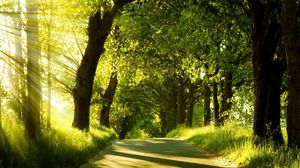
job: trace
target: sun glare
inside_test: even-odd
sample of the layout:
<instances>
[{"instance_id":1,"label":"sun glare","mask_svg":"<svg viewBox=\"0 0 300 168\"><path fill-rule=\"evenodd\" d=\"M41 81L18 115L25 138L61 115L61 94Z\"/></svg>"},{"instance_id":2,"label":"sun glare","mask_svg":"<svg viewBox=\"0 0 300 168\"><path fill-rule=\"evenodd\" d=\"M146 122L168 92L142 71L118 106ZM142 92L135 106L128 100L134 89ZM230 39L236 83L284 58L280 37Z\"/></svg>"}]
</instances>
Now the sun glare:
<instances>
[{"instance_id":1,"label":"sun glare","mask_svg":"<svg viewBox=\"0 0 300 168\"><path fill-rule=\"evenodd\" d=\"M66 107L68 104L68 102L60 100L60 98L56 97L52 97L51 102L52 106L54 106L58 111L63 112L64 112Z\"/></svg>"}]
</instances>

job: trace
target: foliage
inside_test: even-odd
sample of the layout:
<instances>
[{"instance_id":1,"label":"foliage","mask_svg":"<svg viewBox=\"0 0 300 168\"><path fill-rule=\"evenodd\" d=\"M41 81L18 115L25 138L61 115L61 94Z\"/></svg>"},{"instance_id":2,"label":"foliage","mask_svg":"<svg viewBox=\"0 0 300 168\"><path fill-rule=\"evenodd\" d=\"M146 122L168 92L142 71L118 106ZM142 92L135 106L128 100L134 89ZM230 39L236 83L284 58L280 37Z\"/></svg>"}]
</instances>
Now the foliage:
<instances>
[{"instance_id":1,"label":"foliage","mask_svg":"<svg viewBox=\"0 0 300 168\"><path fill-rule=\"evenodd\" d=\"M70 128L74 110L72 98L77 71L84 54L88 39L87 32L89 18L98 10L103 20L106 10L113 6L113 1L105 0L48 0L38 1L39 10L36 14L39 21L37 31L41 53L42 92L43 96L41 119L42 132L35 141L30 141L25 133L22 118L22 105L26 96L25 76L28 70L23 68L27 63L26 38L25 1L17 0L1 0L0 5L0 93L0 119L2 126L0 133L0 166L17 167L61 167L76 164L76 160L82 161L92 153L110 143L116 136L113 131L102 128L99 124L100 112L103 106L103 95L108 84L111 72L116 72L118 76L118 83L110 114L111 128L118 134L125 130L128 138L143 138L164 136L167 131L166 120L177 120L179 103L185 114L191 109L193 115L192 126L196 127L204 125L203 119L206 112L203 103L206 91L213 90L213 84L217 83L216 98L220 110L228 103L232 107L223 114L228 115L227 122L236 122L239 126L230 124L220 128L209 127L189 129L180 127L167 134L171 137L177 136L186 138L190 141L213 152L225 155L242 166L259 167L267 166L271 167L292 166L299 167L299 157L295 149L288 149L268 143L253 146L250 127L253 123L254 100L251 52L251 20L248 9L248 1L221 1L209 0L205 1L195 0L184 1L176 0L136 0L117 13L105 44L103 52L99 61L93 85L92 101L90 105L90 132L86 133ZM283 83L281 87L282 122L286 127L287 87L288 74L284 74ZM52 107L51 129L46 130L47 108L48 102ZM233 94L226 98L225 84L227 71L232 75L229 91ZM208 95L211 99L209 103L212 119L217 108L212 106L212 95ZM173 127L183 124L176 121ZM52 98L47 95L51 90ZM218 122L216 117L211 123ZM17 50L18 42L21 47ZM178 90L182 91L181 98ZM17 2L22 2L20 7Z\"/></svg>"},{"instance_id":2,"label":"foliage","mask_svg":"<svg viewBox=\"0 0 300 168\"><path fill-rule=\"evenodd\" d=\"M251 129L235 124L231 123L219 128L216 128L212 126L197 128L190 128L192 129L181 127L176 129L168 133L167 137L177 137L184 138L199 147L204 148L209 151L216 154L220 154L225 157L234 162L241 167L293 167L295 168L300 166L299 157L300 157L299 150L292 148L290 149L284 146L277 146L270 142L263 142L259 144L254 144L254 139L251 133Z\"/></svg>"}]
</instances>

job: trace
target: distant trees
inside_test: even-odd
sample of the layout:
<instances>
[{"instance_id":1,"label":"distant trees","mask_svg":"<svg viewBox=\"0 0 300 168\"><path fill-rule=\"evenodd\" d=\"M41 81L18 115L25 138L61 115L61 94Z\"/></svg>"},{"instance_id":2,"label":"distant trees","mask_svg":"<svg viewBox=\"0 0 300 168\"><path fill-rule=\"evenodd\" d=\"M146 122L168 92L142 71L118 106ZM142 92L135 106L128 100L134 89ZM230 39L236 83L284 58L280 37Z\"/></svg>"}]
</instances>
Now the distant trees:
<instances>
[{"instance_id":1,"label":"distant trees","mask_svg":"<svg viewBox=\"0 0 300 168\"><path fill-rule=\"evenodd\" d=\"M217 102L221 100L221 115L216 115L215 123L217 121L229 119L235 84L240 80L236 73L237 69L241 70L250 59L244 59L240 61L238 56L244 56L249 52L246 48L248 44L245 39L246 34L242 34L241 29L233 21L221 20L221 14L217 14L218 10L208 4L196 1L191 2L165 1L160 1L160 6L157 6L155 2L149 1L136 6L129 6L122 18L124 21L126 35L131 43L138 44L131 52L139 56L134 57L146 68L142 68L148 76L152 75L158 78L158 86L149 88L156 94L148 94L149 100L156 96L159 101L162 96L165 98L156 103L163 107L158 111L161 121L161 132L167 132L173 129L178 125L183 125L192 126L194 118L194 107L199 105L202 100L205 100L206 108L205 123L209 125L213 111L210 106L212 91L212 82L219 82L214 91L220 93L213 99ZM234 45L238 45L242 40L243 45L242 49L237 49ZM147 15L142 15L138 13L145 10L149 11ZM219 27L226 27L226 30L220 30ZM133 24L137 26L133 28L129 26ZM247 68L242 71L249 71ZM141 56L144 60L140 61ZM221 74L225 74L228 72L227 76ZM217 7L221 7L217 3ZM205 106L201 103L201 107Z\"/></svg>"}]
</instances>

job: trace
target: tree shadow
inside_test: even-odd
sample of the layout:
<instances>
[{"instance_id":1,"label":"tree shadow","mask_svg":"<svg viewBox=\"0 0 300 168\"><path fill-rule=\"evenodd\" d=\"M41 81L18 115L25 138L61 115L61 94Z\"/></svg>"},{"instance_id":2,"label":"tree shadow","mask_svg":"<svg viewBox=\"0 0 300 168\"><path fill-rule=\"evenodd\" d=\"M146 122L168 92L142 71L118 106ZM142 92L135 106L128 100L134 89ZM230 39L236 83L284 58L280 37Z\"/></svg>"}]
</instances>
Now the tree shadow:
<instances>
[{"instance_id":1,"label":"tree shadow","mask_svg":"<svg viewBox=\"0 0 300 168\"><path fill-rule=\"evenodd\" d=\"M144 139L142 140L125 140L119 141L112 145L95 157L87 164L83 165L83 168L94 168L99 167L108 168L108 167L112 168L127 167L134 168L147 167L151 166L151 162L155 165L161 165L161 167L168 166L172 166L182 168L216 168L219 166L215 166L214 160L209 160L214 157L204 151L200 151L196 148L190 144L182 142L184 140L172 139ZM137 160L132 163L132 159ZM198 161L202 159L201 163Z\"/></svg>"},{"instance_id":2,"label":"tree shadow","mask_svg":"<svg viewBox=\"0 0 300 168\"><path fill-rule=\"evenodd\" d=\"M146 156L135 154L134 154L119 152L114 151L114 152L111 153L112 155L126 158L142 160L142 161L146 161L158 164L164 166L175 166L181 168L219 168L221 167L209 165L208 163L204 164L206 163L201 164L199 163L195 163L183 161L179 161L175 160L167 159L155 157ZM144 166L136 163L133 163L128 161L128 163L123 163L117 160L115 160L111 161L118 165L118 166L115 167L130 167L135 168L133 167L139 168ZM104 167L102 168L108 167L113 168L114 166L108 164L103 162L104 163L97 164L97 162L93 163L89 163L88 167L91 168L95 168ZM105 157L99 157L101 158L96 158L102 160Z\"/></svg>"},{"instance_id":3,"label":"tree shadow","mask_svg":"<svg viewBox=\"0 0 300 168\"><path fill-rule=\"evenodd\" d=\"M115 146L145 153L156 153L159 151L160 156L161 155L169 156L175 156L193 158L209 158L213 156L205 152L199 150L192 145L187 143L178 143L179 141L184 142L184 140L180 139L155 138L153 139L148 139L132 140L118 141ZM186 151L184 152L181 151Z\"/></svg>"}]
</instances>

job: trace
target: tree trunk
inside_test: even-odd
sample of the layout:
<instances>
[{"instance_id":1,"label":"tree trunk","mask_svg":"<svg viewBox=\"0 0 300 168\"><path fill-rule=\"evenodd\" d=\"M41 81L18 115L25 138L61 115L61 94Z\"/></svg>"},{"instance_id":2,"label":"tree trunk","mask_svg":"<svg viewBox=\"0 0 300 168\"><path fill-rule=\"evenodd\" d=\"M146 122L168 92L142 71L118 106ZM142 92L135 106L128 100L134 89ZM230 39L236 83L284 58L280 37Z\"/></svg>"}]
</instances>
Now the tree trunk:
<instances>
[{"instance_id":1,"label":"tree trunk","mask_svg":"<svg viewBox=\"0 0 300 168\"><path fill-rule=\"evenodd\" d=\"M110 127L109 116L111 105L113 102L113 100L118 83L117 74L118 73L113 72L111 75L109 84L107 88L103 97L104 101L102 109L100 113L100 125L102 125L106 127Z\"/></svg>"},{"instance_id":2,"label":"tree trunk","mask_svg":"<svg viewBox=\"0 0 300 168\"><path fill-rule=\"evenodd\" d=\"M214 110L215 122L215 126L218 126L216 127L220 126L219 108L218 95L218 86L217 82L214 82L213 85L213 98Z\"/></svg>"},{"instance_id":3,"label":"tree trunk","mask_svg":"<svg viewBox=\"0 0 300 168\"><path fill-rule=\"evenodd\" d=\"M288 76L288 99L287 122L288 144L290 146L295 146L300 147L300 124L298 123L300 119L300 71L299 66L300 68L300 45L299 34L300 36L299 28L297 20L299 16L297 13L300 5L296 3L296 0L283 0L283 15L282 22L284 43L287 54Z\"/></svg>"},{"instance_id":4,"label":"tree trunk","mask_svg":"<svg viewBox=\"0 0 300 168\"><path fill-rule=\"evenodd\" d=\"M2 93L0 97L0 133L3 133L1 132L2 131L2 97L1 96L2 96ZM2 83L0 85L1 92L2 92ZM2 82L2 81L1 81Z\"/></svg>"},{"instance_id":5,"label":"tree trunk","mask_svg":"<svg viewBox=\"0 0 300 168\"><path fill-rule=\"evenodd\" d=\"M90 105L92 93L92 89L95 75L97 67L101 54L103 54L105 50L104 47L105 42L111 30L114 18L117 14L118 10L128 3L132 2L134 0L115 0L112 8L108 11L104 11L104 13L102 16L99 10L94 14L90 16L88 26L88 43L86 49L79 67L76 74L76 84L73 90L73 95L75 108L74 113L73 127L77 128L81 130L89 130L89 125Z\"/></svg>"},{"instance_id":6,"label":"tree trunk","mask_svg":"<svg viewBox=\"0 0 300 168\"><path fill-rule=\"evenodd\" d=\"M185 109L185 103L184 90L184 86L183 77L180 76L178 79L178 87L177 104L177 121L179 125L181 125L185 123L185 116L186 118Z\"/></svg>"},{"instance_id":7,"label":"tree trunk","mask_svg":"<svg viewBox=\"0 0 300 168\"><path fill-rule=\"evenodd\" d=\"M47 116L47 122L46 124L48 129L50 129L51 125L51 114L52 102L51 104L52 96L52 88L51 71L51 58L52 60L51 53L51 45L47 45L47 83L48 91L47 95L48 99ZM48 23L47 24L47 38L48 42L51 42L51 28L53 23L52 16L53 5L53 1L51 0L50 5L50 19Z\"/></svg>"},{"instance_id":8,"label":"tree trunk","mask_svg":"<svg viewBox=\"0 0 300 168\"><path fill-rule=\"evenodd\" d=\"M210 100L211 93L210 86L209 88L208 84L204 84L204 90L205 88L204 93L204 125L206 126L210 124L211 118L211 111L210 106L211 98Z\"/></svg>"},{"instance_id":9,"label":"tree trunk","mask_svg":"<svg viewBox=\"0 0 300 168\"><path fill-rule=\"evenodd\" d=\"M281 85L281 73L276 73L273 71L279 64L274 56L276 51L276 47L279 45L280 37L280 25L277 20L276 14L271 12L276 12L275 8L279 8L278 2L272 1L263 4L259 1L248 0L249 3L250 13L253 25L252 30L252 48L253 52L252 59L254 79L254 93L255 97L254 112L254 135L266 139L272 138L275 142L282 143L282 136L280 126L280 94L278 91Z\"/></svg>"},{"instance_id":10,"label":"tree trunk","mask_svg":"<svg viewBox=\"0 0 300 168\"><path fill-rule=\"evenodd\" d=\"M38 2L35 0L26 0L27 15L26 13L27 21L27 25L26 29L27 35L27 56L28 54L27 65L27 94L26 111L24 115L25 121L25 126L28 133L31 138L35 139L38 134L39 134L41 130L40 121L40 114L42 94L41 82L40 65L40 61L41 53L39 44L38 29L38 20L37 16L38 6Z\"/></svg>"},{"instance_id":11,"label":"tree trunk","mask_svg":"<svg viewBox=\"0 0 300 168\"><path fill-rule=\"evenodd\" d=\"M48 72L47 77L48 93L47 97L48 95L48 99L47 116L47 128L50 129L51 125L51 109L52 105L51 103L52 97L52 88L51 71L51 59L50 48L48 48L48 56L47 60L48 58L47 69Z\"/></svg>"},{"instance_id":12,"label":"tree trunk","mask_svg":"<svg viewBox=\"0 0 300 168\"><path fill-rule=\"evenodd\" d=\"M122 121L121 131L120 131L119 135L119 139L121 139L121 140L126 138L127 134L129 130L129 126L130 118L132 116L125 116L125 117Z\"/></svg>"},{"instance_id":13,"label":"tree trunk","mask_svg":"<svg viewBox=\"0 0 300 168\"><path fill-rule=\"evenodd\" d=\"M164 110L162 110L159 114L160 119L161 131L161 137L164 137L167 133L167 119L166 121L167 112Z\"/></svg>"},{"instance_id":14,"label":"tree trunk","mask_svg":"<svg viewBox=\"0 0 300 168\"><path fill-rule=\"evenodd\" d=\"M232 104L231 100L233 95L232 86L232 72L228 71L226 71L224 75L224 81L222 87L222 104L220 112L220 125L224 125L225 121L229 118L229 110L231 109L232 105Z\"/></svg>"},{"instance_id":15,"label":"tree trunk","mask_svg":"<svg viewBox=\"0 0 300 168\"><path fill-rule=\"evenodd\" d=\"M167 111L166 122L166 131L168 132L176 128L177 120L177 88L175 83L174 78L170 78L168 79L167 80L168 85L166 86L170 88L170 102L168 103L169 105L169 110Z\"/></svg>"},{"instance_id":16,"label":"tree trunk","mask_svg":"<svg viewBox=\"0 0 300 168\"><path fill-rule=\"evenodd\" d=\"M22 21L21 14L22 10L21 8L20 1L18 1L17 4L17 14L15 15L14 22L16 30L15 39L15 58L16 56L15 63L15 78L13 82L14 88L16 92L16 101L17 105L16 110L19 119L22 119L23 114L25 111L25 96L26 98L25 89L25 85L24 60L22 52Z\"/></svg>"},{"instance_id":17,"label":"tree trunk","mask_svg":"<svg viewBox=\"0 0 300 168\"><path fill-rule=\"evenodd\" d=\"M194 97L195 86L190 82L189 83L189 104L187 114L186 126L188 127L192 127L193 119L192 121L193 117L193 113L195 100Z\"/></svg>"}]
</instances>

